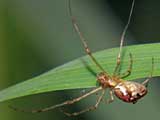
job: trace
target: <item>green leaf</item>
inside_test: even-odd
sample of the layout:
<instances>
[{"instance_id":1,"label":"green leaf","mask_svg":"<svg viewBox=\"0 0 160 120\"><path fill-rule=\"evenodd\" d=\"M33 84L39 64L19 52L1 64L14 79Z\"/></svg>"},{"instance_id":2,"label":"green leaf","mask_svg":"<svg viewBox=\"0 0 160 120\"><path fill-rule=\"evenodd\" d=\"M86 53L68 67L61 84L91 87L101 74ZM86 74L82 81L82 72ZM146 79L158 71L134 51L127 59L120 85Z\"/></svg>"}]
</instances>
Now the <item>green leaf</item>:
<instances>
[{"instance_id":1,"label":"green leaf","mask_svg":"<svg viewBox=\"0 0 160 120\"><path fill-rule=\"evenodd\" d=\"M36 77L17 84L0 91L0 102L24 96L47 92L52 91L63 90L67 89L88 88L97 86L96 81L96 74L100 72L100 71L90 59L87 55L83 57L79 58L70 62L53 69L41 75ZM153 76L160 76L160 44L158 43L156 44L149 44L137 45L125 47L123 49L123 54L121 68L121 73L125 72L128 66L129 62L129 53L132 53L133 59L133 66L131 75L125 78L125 80L132 80L141 78L145 78L149 76L151 71L152 61L152 56L154 59L154 67ZM97 52L93 54L97 60L111 76L115 67L117 55L119 48L112 48L114 49L109 49L98 52Z\"/></svg>"}]
</instances>

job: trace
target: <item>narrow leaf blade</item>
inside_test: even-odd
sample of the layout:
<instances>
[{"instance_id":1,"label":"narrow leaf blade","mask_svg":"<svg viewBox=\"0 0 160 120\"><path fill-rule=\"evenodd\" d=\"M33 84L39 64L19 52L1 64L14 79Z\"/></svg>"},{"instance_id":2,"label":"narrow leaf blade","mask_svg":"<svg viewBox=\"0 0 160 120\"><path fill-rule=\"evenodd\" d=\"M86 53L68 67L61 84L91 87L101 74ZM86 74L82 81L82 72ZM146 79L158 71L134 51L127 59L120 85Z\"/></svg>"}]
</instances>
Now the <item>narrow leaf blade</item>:
<instances>
[{"instance_id":1,"label":"narrow leaf blade","mask_svg":"<svg viewBox=\"0 0 160 120\"><path fill-rule=\"evenodd\" d=\"M100 72L100 71L90 59L88 56L83 56L85 57L82 57L60 66L45 73L41 75L36 77L17 84L0 91L0 102L24 96L53 91L69 89L88 88L97 86L96 81L96 74ZM154 67L153 76L160 76L160 62L159 64L160 57L159 53L160 49L160 44L159 43L155 44L147 44L124 47L123 52L122 63L122 67L121 72L125 72L128 66L129 62L129 53L132 53L133 57L133 65L132 74L126 78L124 79L127 80L132 80L141 78L145 78L149 76L151 71L152 61L151 61L153 56L154 60ZM111 76L116 64L116 58L119 48L114 48L112 49L105 50L98 52L94 53L94 55L97 60Z\"/></svg>"}]
</instances>

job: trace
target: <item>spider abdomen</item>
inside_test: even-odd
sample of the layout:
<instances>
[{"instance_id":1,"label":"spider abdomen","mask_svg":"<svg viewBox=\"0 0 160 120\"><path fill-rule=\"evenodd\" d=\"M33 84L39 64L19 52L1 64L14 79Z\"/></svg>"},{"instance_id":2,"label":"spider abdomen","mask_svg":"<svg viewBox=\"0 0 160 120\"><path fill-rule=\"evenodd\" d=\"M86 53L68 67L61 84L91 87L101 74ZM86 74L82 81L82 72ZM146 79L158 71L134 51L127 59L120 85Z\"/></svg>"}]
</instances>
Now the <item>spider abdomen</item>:
<instances>
[{"instance_id":1,"label":"spider abdomen","mask_svg":"<svg viewBox=\"0 0 160 120\"><path fill-rule=\"evenodd\" d=\"M143 96L147 94L147 88L142 84L136 82L126 81L124 82L122 82L116 85L113 90L116 96L120 99L126 102L131 103L136 103L138 99L142 98Z\"/></svg>"}]
</instances>

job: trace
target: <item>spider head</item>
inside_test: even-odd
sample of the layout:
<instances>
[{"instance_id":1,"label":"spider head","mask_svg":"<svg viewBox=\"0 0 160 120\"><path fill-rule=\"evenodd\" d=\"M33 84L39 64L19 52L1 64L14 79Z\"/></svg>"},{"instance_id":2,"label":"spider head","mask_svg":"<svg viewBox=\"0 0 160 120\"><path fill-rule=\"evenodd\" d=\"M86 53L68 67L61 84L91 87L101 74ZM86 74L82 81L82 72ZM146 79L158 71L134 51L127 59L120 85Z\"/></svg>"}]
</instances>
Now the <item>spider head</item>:
<instances>
[{"instance_id":1,"label":"spider head","mask_svg":"<svg viewBox=\"0 0 160 120\"><path fill-rule=\"evenodd\" d=\"M143 96L147 94L147 87L146 89L145 85L135 82L127 81L123 82L122 82L116 85L113 90L116 96L120 99L124 101L129 103L133 103L133 104L137 102L137 100L138 100L143 97Z\"/></svg>"}]
</instances>

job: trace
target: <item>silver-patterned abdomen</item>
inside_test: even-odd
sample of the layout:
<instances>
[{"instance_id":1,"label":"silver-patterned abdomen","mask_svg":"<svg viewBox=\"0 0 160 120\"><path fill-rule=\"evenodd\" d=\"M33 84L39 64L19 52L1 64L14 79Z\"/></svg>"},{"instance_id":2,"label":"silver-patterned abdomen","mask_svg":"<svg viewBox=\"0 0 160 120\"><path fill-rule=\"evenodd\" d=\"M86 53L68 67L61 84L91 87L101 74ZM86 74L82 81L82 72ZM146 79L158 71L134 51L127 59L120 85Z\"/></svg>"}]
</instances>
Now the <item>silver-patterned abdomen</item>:
<instances>
[{"instance_id":1,"label":"silver-patterned abdomen","mask_svg":"<svg viewBox=\"0 0 160 120\"><path fill-rule=\"evenodd\" d=\"M145 86L142 84L136 82L126 81L124 82L122 82L116 85L113 90L116 96L120 99L126 102L131 103L129 102L133 103L136 103L138 99L142 98L143 96L147 94L147 90Z\"/></svg>"}]
</instances>

